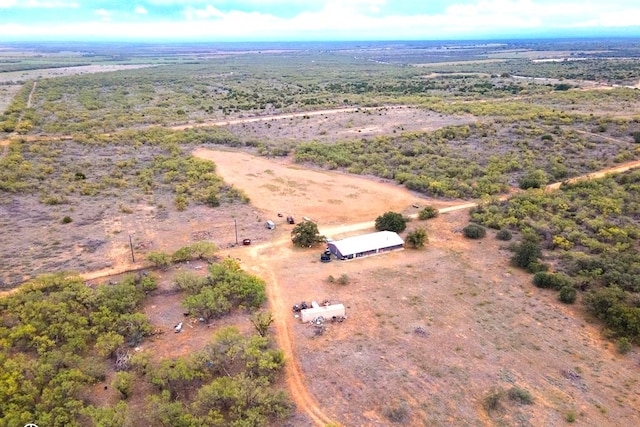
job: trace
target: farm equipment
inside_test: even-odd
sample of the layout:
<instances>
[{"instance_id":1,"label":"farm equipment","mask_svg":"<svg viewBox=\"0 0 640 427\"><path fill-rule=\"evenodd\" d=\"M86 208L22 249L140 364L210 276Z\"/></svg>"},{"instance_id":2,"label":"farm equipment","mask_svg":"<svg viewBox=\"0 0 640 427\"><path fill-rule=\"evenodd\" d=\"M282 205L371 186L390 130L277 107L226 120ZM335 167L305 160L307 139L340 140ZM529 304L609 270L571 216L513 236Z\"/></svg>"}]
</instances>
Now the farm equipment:
<instances>
[{"instance_id":1,"label":"farm equipment","mask_svg":"<svg viewBox=\"0 0 640 427\"><path fill-rule=\"evenodd\" d=\"M303 301L299 304L297 304L293 305L292 310L297 313L304 309L305 309L309 308L308 304L304 301Z\"/></svg>"},{"instance_id":2,"label":"farm equipment","mask_svg":"<svg viewBox=\"0 0 640 427\"><path fill-rule=\"evenodd\" d=\"M320 261L323 262L330 262L331 260L331 252L328 248L321 254L320 259Z\"/></svg>"},{"instance_id":3,"label":"farm equipment","mask_svg":"<svg viewBox=\"0 0 640 427\"><path fill-rule=\"evenodd\" d=\"M320 261L326 263L331 261L331 259L329 255L322 254L320 257Z\"/></svg>"}]
</instances>

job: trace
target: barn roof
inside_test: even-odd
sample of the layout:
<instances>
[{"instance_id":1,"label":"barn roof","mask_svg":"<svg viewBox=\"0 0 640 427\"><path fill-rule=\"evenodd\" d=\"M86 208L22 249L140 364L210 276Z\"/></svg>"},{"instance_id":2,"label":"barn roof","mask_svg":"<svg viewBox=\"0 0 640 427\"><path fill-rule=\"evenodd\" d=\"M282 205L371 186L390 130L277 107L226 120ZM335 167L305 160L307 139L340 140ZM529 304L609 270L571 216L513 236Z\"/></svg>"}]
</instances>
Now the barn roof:
<instances>
[{"instance_id":1,"label":"barn roof","mask_svg":"<svg viewBox=\"0 0 640 427\"><path fill-rule=\"evenodd\" d=\"M405 244L403 240L397 233L389 231L381 231L378 232L355 236L331 242L330 244L335 246L343 256L365 252L378 249L396 246Z\"/></svg>"}]
</instances>

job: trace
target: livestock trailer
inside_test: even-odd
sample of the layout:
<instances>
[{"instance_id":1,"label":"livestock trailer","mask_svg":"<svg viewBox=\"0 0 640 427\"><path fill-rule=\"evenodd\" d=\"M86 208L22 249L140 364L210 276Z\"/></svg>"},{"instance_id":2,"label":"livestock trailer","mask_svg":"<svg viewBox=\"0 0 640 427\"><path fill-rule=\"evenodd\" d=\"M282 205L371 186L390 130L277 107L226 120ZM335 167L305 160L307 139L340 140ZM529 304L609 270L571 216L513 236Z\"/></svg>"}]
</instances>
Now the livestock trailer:
<instances>
[{"instance_id":1,"label":"livestock trailer","mask_svg":"<svg viewBox=\"0 0 640 427\"><path fill-rule=\"evenodd\" d=\"M343 304L332 304L334 305L320 306L316 308L311 307L300 311L301 319L304 323L312 321L318 317L323 317L325 321L330 321L333 317L340 318L345 317L346 313L345 308Z\"/></svg>"}]
</instances>

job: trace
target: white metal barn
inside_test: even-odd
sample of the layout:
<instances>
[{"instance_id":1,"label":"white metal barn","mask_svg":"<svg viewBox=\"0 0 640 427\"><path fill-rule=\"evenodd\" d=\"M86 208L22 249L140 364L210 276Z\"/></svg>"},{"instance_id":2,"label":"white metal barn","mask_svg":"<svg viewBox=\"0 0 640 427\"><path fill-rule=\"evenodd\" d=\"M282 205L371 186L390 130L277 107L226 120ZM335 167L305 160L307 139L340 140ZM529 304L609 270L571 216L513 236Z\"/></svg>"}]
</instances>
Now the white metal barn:
<instances>
[{"instance_id":1,"label":"white metal barn","mask_svg":"<svg viewBox=\"0 0 640 427\"><path fill-rule=\"evenodd\" d=\"M381 231L373 233L350 237L328 243L329 250L339 259L350 259L379 254L394 250L399 250L404 248L404 241L397 233L389 231Z\"/></svg>"},{"instance_id":2,"label":"white metal barn","mask_svg":"<svg viewBox=\"0 0 640 427\"><path fill-rule=\"evenodd\" d=\"M313 321L316 317L322 316L325 321L329 321L334 317L345 317L346 313L345 308L343 304L333 304L333 305L314 307L307 308L300 311L301 315L301 319L304 323Z\"/></svg>"}]
</instances>

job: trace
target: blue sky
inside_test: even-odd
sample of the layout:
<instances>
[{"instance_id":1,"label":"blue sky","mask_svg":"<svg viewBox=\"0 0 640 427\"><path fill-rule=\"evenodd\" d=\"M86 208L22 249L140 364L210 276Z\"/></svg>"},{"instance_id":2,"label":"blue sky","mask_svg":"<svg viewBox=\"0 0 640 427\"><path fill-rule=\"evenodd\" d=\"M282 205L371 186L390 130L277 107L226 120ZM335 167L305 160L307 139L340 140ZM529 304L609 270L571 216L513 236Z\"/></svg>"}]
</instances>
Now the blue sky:
<instances>
[{"instance_id":1,"label":"blue sky","mask_svg":"<svg viewBox=\"0 0 640 427\"><path fill-rule=\"evenodd\" d=\"M118 40L129 39L166 41L171 40L238 41L325 40L424 40L520 37L640 35L640 0L306 0L0 0L0 41L21 40Z\"/></svg>"}]
</instances>

